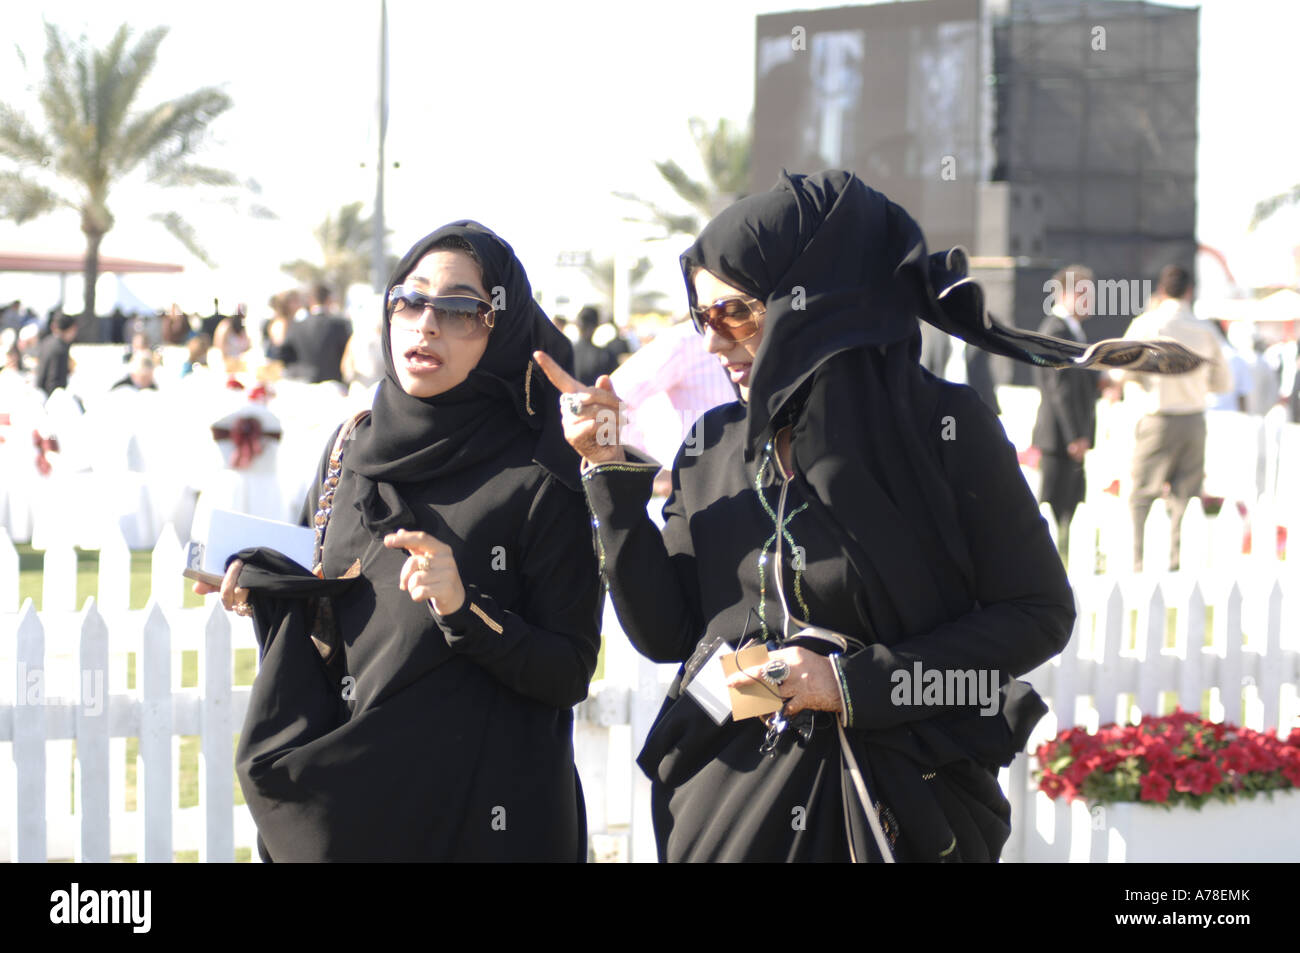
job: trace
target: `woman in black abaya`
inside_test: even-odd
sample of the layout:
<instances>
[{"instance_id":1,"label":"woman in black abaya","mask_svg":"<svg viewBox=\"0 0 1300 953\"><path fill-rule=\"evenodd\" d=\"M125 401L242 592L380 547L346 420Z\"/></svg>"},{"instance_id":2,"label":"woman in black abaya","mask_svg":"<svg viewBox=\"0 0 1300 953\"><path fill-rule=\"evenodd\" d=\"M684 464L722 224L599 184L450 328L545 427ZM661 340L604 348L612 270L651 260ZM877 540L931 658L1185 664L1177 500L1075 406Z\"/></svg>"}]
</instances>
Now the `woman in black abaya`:
<instances>
[{"instance_id":1,"label":"woman in black abaya","mask_svg":"<svg viewBox=\"0 0 1300 953\"><path fill-rule=\"evenodd\" d=\"M326 520L320 578L264 550L244 551L226 574L223 602L254 617L263 654L235 760L241 786L258 828L262 855L269 860L585 860L585 814L572 754L572 706L584 698L597 658L599 584L575 453L563 440L555 393L529 359L535 349L571 365L571 349L534 302L524 270L505 241L475 222L457 222L429 235L407 252L389 284L383 338L386 372L370 414L341 442L341 473L332 476L328 449L302 519ZM333 481L332 506L317 503Z\"/></svg>"},{"instance_id":2,"label":"woman in black abaya","mask_svg":"<svg viewBox=\"0 0 1300 953\"><path fill-rule=\"evenodd\" d=\"M1051 367L1099 359L1078 345L1002 327L986 319L978 287L966 280L962 254L928 256L920 230L907 213L845 171L811 175L784 175L774 190L744 199L713 220L681 258L692 313L741 397L701 417L696 438L677 455L662 534L644 513L657 463L637 460L601 435L605 414L619 406L607 380L589 390L539 356L570 409L565 433L584 459L584 483L614 604L631 641L648 658L683 663L638 761L652 780L655 829L662 860L996 860L1010 832L1009 808L996 780L1046 708L1028 685L1013 680L1061 651L1070 636L1075 607L1063 568L1000 424L970 388L937 379L919 367L919 317L990 351ZM763 679L784 702L780 718L733 720L723 707L715 721L690 687L707 661L742 644L766 644L777 667L752 668L731 680ZM1185 369L1196 359L1176 347L1127 345L1106 360L1144 368ZM910 691L910 678L970 672L971 697L960 699ZM841 645L799 634L807 624L848 637Z\"/></svg>"}]
</instances>

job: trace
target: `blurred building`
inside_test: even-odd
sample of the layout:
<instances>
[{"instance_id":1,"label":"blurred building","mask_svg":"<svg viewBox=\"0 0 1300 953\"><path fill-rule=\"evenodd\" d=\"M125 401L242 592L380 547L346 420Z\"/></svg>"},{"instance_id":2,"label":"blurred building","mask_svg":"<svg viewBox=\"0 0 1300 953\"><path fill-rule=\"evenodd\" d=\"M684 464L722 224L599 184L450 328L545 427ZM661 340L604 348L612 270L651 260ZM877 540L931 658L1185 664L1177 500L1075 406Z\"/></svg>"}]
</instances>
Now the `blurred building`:
<instances>
[{"instance_id":1,"label":"blurred building","mask_svg":"<svg viewBox=\"0 0 1300 953\"><path fill-rule=\"evenodd\" d=\"M1091 340L1118 335L1143 307L1159 267L1173 262L1192 268L1194 251L1199 10L1129 0L917 0L761 16L757 22L755 130L752 188L770 189L782 167L801 172L846 167L906 208L924 228L932 250L960 244L970 249L992 313L1006 322L1036 330L1044 315L1045 284L1055 269L1071 261L1085 262L1097 273L1097 317L1086 326ZM1017 383L1029 383L1028 368L1016 368ZM1007 361L995 373L1002 379L1013 370Z\"/></svg>"}]
</instances>

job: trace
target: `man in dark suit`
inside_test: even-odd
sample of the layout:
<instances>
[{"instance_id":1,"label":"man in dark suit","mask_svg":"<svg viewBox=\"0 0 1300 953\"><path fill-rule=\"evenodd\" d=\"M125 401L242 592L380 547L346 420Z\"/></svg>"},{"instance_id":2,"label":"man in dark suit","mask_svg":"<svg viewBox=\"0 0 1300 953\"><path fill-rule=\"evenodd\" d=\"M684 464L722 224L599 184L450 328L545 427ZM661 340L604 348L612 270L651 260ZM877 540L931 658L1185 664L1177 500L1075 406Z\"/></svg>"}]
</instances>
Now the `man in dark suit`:
<instances>
[{"instance_id":1,"label":"man in dark suit","mask_svg":"<svg viewBox=\"0 0 1300 953\"><path fill-rule=\"evenodd\" d=\"M588 386L592 386L600 376L611 374L619 367L617 357L608 349L597 345L593 341L593 337L600 324L598 311L591 305L582 308L578 315L577 321L580 334L579 340L574 344L574 376Z\"/></svg>"},{"instance_id":2,"label":"man in dark suit","mask_svg":"<svg viewBox=\"0 0 1300 953\"><path fill-rule=\"evenodd\" d=\"M77 338L77 316L61 314L54 318L51 332L38 346L35 384L47 397L58 389L67 387L70 374L70 343Z\"/></svg>"},{"instance_id":3,"label":"man in dark suit","mask_svg":"<svg viewBox=\"0 0 1300 953\"><path fill-rule=\"evenodd\" d=\"M1068 542L1069 526L1077 506L1085 496L1084 457L1093 444L1100 374L1082 369L1050 370L1035 368L1035 381L1040 390L1040 402L1032 439L1040 454L1041 489L1040 500L1051 505L1058 522L1058 543L1064 553ZM1057 271L1048 287L1052 293L1051 311L1038 330L1055 337L1087 343L1081 324L1091 315L1094 286L1094 274L1086 266L1074 264Z\"/></svg>"},{"instance_id":4,"label":"man in dark suit","mask_svg":"<svg viewBox=\"0 0 1300 953\"><path fill-rule=\"evenodd\" d=\"M289 327L285 344L291 350L294 360L286 364L286 375L291 378L316 383L342 380L342 357L352 333L351 321L330 311L333 297L327 285L317 285L311 292L309 313L300 321L294 321Z\"/></svg>"}]
</instances>

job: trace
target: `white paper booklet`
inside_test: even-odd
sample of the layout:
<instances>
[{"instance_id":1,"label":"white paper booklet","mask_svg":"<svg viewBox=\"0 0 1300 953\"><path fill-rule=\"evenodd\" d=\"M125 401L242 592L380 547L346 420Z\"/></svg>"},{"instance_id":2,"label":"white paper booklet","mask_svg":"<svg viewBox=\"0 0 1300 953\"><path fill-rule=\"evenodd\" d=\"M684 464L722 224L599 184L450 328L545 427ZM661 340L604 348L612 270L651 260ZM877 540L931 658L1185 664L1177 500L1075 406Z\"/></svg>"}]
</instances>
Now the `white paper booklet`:
<instances>
[{"instance_id":1,"label":"white paper booklet","mask_svg":"<svg viewBox=\"0 0 1300 953\"><path fill-rule=\"evenodd\" d=\"M225 573L228 557L243 549L259 546L275 550L310 570L314 553L315 529L226 510L211 510L206 525L195 524L193 538L186 549L186 563L183 576L219 587Z\"/></svg>"}]
</instances>

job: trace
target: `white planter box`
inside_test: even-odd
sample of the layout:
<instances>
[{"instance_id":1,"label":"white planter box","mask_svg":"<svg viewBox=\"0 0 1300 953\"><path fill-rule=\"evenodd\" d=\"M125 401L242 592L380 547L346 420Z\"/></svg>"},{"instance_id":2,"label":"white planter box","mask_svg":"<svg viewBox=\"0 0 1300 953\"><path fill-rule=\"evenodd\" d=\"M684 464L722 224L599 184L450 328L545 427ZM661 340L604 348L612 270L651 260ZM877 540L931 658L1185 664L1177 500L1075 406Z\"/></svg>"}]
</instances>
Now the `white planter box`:
<instances>
[{"instance_id":1,"label":"white planter box","mask_svg":"<svg viewBox=\"0 0 1300 953\"><path fill-rule=\"evenodd\" d=\"M1089 808L1083 803L1052 802L1039 792L1036 797L1037 818L1029 820L1034 829L1027 832L1025 860L1030 862L1059 861L1105 863L1148 862L1300 862L1300 790L1292 789L1237 800L1233 803L1211 801L1198 810L1182 805L1170 809L1138 803L1113 804Z\"/></svg>"}]
</instances>

